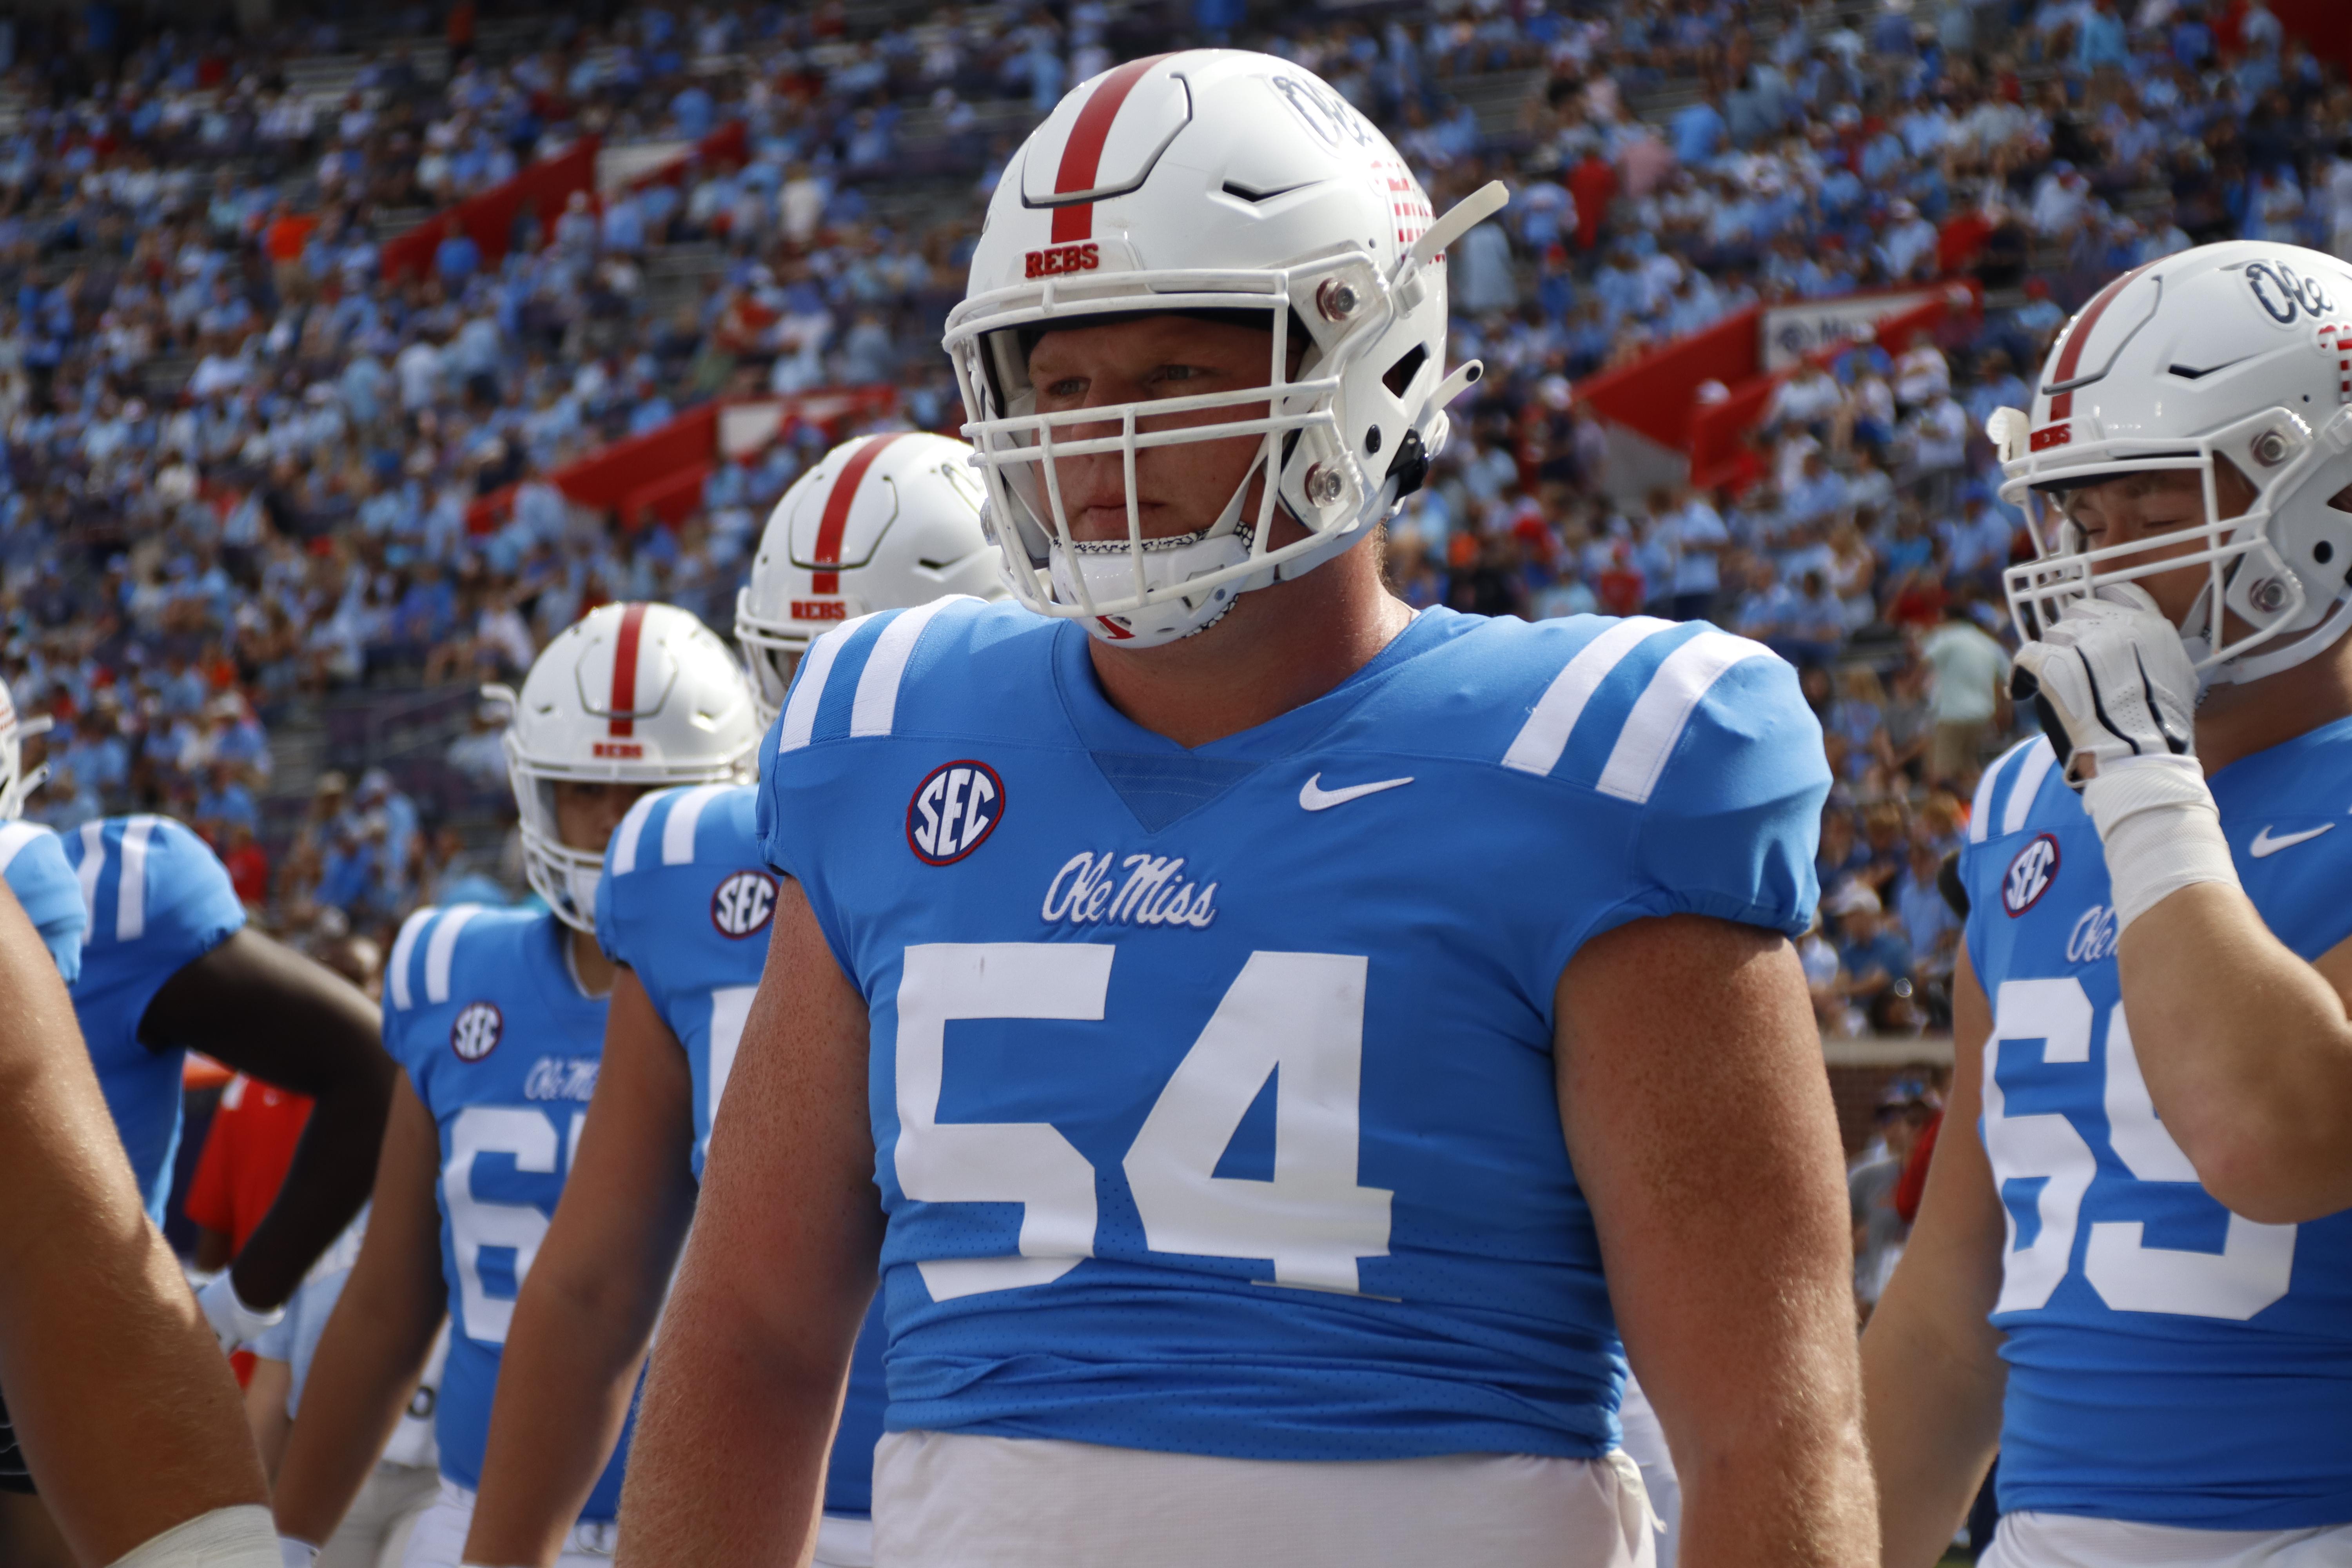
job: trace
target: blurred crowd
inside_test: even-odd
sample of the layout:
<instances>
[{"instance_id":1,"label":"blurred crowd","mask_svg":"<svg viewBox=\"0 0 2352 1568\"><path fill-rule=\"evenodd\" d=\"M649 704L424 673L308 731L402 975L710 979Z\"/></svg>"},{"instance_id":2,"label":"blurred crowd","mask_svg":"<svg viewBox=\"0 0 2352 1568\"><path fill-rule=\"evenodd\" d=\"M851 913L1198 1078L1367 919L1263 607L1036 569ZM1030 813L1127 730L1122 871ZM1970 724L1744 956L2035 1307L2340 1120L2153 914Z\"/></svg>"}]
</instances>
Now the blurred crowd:
<instances>
[{"instance_id":1,"label":"blurred crowd","mask_svg":"<svg viewBox=\"0 0 2352 1568\"><path fill-rule=\"evenodd\" d=\"M1454 355L1487 363L1427 488L1391 531L1391 577L1410 601L1536 617L1594 611L1707 618L1769 644L1802 668L1838 783L1823 830L1824 922L1803 950L1825 1030L1901 1033L1943 1023L1956 926L1935 885L1982 763L2012 733L2000 572L2032 543L2000 493L1983 416L2020 404L2065 311L2121 267L2239 234L2352 248L2352 94L2256 0L1900 0L1812 5L1755 0L1453 0L1330 16L1244 0L1072 0L860 11L843 5L632 5L509 16L460 0L359 21L299 17L245 34L101 5L0 25L12 121L0 115L0 666L23 709L55 720L39 814L63 829L126 808L181 816L224 849L249 900L284 924L380 932L419 900L517 885L488 822L506 784L490 714L447 740L431 788L384 771L274 780L271 719L362 694L512 679L553 632L607 598L667 599L722 627L765 510L836 431L792 427L770 448L719 466L676 527L588 512L547 482L566 463L715 397L892 384L891 424L953 430L961 416L936 337L1009 150L1063 90L1118 59L1200 42L1268 48L1316 70L1389 131L1439 207L1497 177L1515 201L1451 253ZM1759 479L1740 489L1630 486L1578 384L1746 307L1959 275L1986 291L1982 314L1904 343L1860 342L1780 384L1747 453ZM742 159L686 159L672 177L520 216L503 258L453 237L415 273L387 279L382 247L404 226L596 136L605 149L688 149L740 123Z\"/></svg>"}]
</instances>

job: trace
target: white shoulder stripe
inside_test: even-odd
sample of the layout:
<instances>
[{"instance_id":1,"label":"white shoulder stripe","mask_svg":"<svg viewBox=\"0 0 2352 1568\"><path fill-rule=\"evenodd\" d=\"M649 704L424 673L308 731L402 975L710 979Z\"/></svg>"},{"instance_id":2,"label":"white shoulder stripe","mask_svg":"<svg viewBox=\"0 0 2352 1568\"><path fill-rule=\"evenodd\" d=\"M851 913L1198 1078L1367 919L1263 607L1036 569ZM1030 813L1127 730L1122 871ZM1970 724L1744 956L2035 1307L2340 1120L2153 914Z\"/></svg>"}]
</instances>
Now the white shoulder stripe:
<instances>
[{"instance_id":1,"label":"white shoulder stripe","mask_svg":"<svg viewBox=\"0 0 2352 1568\"><path fill-rule=\"evenodd\" d=\"M873 616L856 617L814 641L806 654L780 723L778 754L809 745L829 675L846 640Z\"/></svg>"},{"instance_id":2,"label":"white shoulder stripe","mask_svg":"<svg viewBox=\"0 0 2352 1568\"><path fill-rule=\"evenodd\" d=\"M2056 762L2054 749L2044 736L2032 743L2018 766L2003 814L2002 833L2017 833L2023 828L2046 777Z\"/></svg>"},{"instance_id":3,"label":"white shoulder stripe","mask_svg":"<svg viewBox=\"0 0 2352 1568\"><path fill-rule=\"evenodd\" d=\"M862 673L856 694L849 733L854 737L889 735L893 727L896 703L904 672L916 644L933 617L967 595L950 595L900 613L880 632Z\"/></svg>"},{"instance_id":4,"label":"white shoulder stripe","mask_svg":"<svg viewBox=\"0 0 2352 1568\"><path fill-rule=\"evenodd\" d=\"M455 946L463 928L482 910L482 906L467 904L452 907L436 926L427 944L425 978L426 1003L437 1005L448 1001Z\"/></svg>"},{"instance_id":5,"label":"white shoulder stripe","mask_svg":"<svg viewBox=\"0 0 2352 1568\"><path fill-rule=\"evenodd\" d=\"M1598 781L1598 791L1639 805L1647 803L1693 712L1712 685L1736 665L1771 653L1763 645L1721 631L1708 629L1678 647L1664 660L1633 707Z\"/></svg>"},{"instance_id":6,"label":"white shoulder stripe","mask_svg":"<svg viewBox=\"0 0 2352 1568\"><path fill-rule=\"evenodd\" d=\"M667 866L690 864L694 859L698 819L709 802L733 786L723 784L708 784L684 791L675 798L665 823L662 839L662 863Z\"/></svg>"},{"instance_id":7,"label":"white shoulder stripe","mask_svg":"<svg viewBox=\"0 0 2352 1568\"><path fill-rule=\"evenodd\" d=\"M632 872L635 868L639 841L658 793L649 793L634 803L614 832L612 851L612 870L615 875Z\"/></svg>"},{"instance_id":8,"label":"white shoulder stripe","mask_svg":"<svg viewBox=\"0 0 2352 1568\"><path fill-rule=\"evenodd\" d=\"M0 877L4 877L16 857L26 846L47 830L37 823L16 820L0 826Z\"/></svg>"},{"instance_id":9,"label":"white shoulder stripe","mask_svg":"<svg viewBox=\"0 0 2352 1568\"><path fill-rule=\"evenodd\" d=\"M404 921L396 937L388 965L389 994L394 1009L405 1011L413 1005L413 994L410 981L410 965L415 945L424 928L439 911L436 907L426 906L416 910Z\"/></svg>"},{"instance_id":10,"label":"white shoulder stripe","mask_svg":"<svg viewBox=\"0 0 2352 1568\"><path fill-rule=\"evenodd\" d=\"M79 831L80 853L76 870L85 908L86 919L94 922L97 888L105 860L103 839L104 820L100 819L85 823Z\"/></svg>"},{"instance_id":11,"label":"white shoulder stripe","mask_svg":"<svg viewBox=\"0 0 2352 1568\"><path fill-rule=\"evenodd\" d=\"M1991 805L2000 774L2031 742L2022 742L2004 752L1985 768L1971 803L1969 839L1972 843L1985 843L1992 834Z\"/></svg>"},{"instance_id":12,"label":"white shoulder stripe","mask_svg":"<svg viewBox=\"0 0 2352 1568\"><path fill-rule=\"evenodd\" d=\"M1544 692L1502 759L1503 766L1546 776L1557 766L1578 719L1599 684L1636 646L1656 633L1670 629L1675 624L1654 617L1633 617L1621 621L1591 639L1571 658Z\"/></svg>"},{"instance_id":13,"label":"white shoulder stripe","mask_svg":"<svg viewBox=\"0 0 2352 1568\"><path fill-rule=\"evenodd\" d=\"M125 942L140 939L144 931L145 864L150 838L160 821L152 816L134 816L126 820L121 840L121 868L119 876L116 940Z\"/></svg>"}]
</instances>

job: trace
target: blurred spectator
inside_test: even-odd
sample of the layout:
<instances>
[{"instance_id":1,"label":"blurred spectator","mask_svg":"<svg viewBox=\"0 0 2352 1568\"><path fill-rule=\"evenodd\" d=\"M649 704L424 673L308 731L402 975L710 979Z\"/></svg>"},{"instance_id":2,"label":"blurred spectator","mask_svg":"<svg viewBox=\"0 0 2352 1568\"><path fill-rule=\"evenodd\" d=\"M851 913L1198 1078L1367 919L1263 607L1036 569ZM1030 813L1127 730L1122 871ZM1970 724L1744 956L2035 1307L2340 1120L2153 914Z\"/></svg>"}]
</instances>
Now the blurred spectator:
<instances>
[{"instance_id":1,"label":"blurred spectator","mask_svg":"<svg viewBox=\"0 0 2352 1568\"><path fill-rule=\"evenodd\" d=\"M1899 1260L1909 1232L1909 1224L1896 1209L1895 1194L1907 1161L1924 1128L1940 1112L1940 1100L1924 1080L1906 1077L1895 1080L1884 1091L1875 1114L1874 1144L1848 1173L1850 1209L1854 1233L1857 1316L1866 1322Z\"/></svg>"},{"instance_id":2,"label":"blurred spectator","mask_svg":"<svg viewBox=\"0 0 2352 1568\"><path fill-rule=\"evenodd\" d=\"M183 1206L198 1230L195 1267L209 1271L227 1268L274 1202L308 1120L312 1103L308 1098L236 1075L224 1088Z\"/></svg>"},{"instance_id":3,"label":"blurred spectator","mask_svg":"<svg viewBox=\"0 0 2352 1568\"><path fill-rule=\"evenodd\" d=\"M1924 780L1931 785L1950 782L1970 786L1996 727L2006 728L2010 701L2007 688L2011 661L2007 651L1972 619L1973 593L1964 592L1950 599L1942 624L1919 641L1918 655L1935 672L1932 699L1935 727Z\"/></svg>"}]
</instances>

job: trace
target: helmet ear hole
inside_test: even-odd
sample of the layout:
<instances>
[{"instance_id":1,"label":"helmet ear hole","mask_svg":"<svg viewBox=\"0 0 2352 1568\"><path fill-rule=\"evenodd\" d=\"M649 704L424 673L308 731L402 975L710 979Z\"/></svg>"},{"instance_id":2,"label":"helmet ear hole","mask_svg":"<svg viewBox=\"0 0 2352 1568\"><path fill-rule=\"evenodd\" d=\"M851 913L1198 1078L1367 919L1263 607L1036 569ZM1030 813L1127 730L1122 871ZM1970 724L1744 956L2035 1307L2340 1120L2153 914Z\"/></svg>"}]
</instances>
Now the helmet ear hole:
<instances>
[{"instance_id":1,"label":"helmet ear hole","mask_svg":"<svg viewBox=\"0 0 2352 1568\"><path fill-rule=\"evenodd\" d=\"M1382 383L1392 395L1402 399L1422 366L1429 359L1429 351L1424 344L1415 343L1382 374Z\"/></svg>"}]
</instances>

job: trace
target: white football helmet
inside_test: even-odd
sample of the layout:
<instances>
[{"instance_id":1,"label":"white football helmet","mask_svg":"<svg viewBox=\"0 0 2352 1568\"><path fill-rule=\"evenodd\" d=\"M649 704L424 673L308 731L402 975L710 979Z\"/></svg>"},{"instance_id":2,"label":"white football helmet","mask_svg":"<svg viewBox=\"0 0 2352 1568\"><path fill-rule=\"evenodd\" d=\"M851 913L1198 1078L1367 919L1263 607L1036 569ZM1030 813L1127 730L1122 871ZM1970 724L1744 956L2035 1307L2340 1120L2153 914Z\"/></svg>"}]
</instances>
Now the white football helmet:
<instances>
[{"instance_id":1,"label":"white football helmet","mask_svg":"<svg viewBox=\"0 0 2352 1568\"><path fill-rule=\"evenodd\" d=\"M955 593L990 599L1004 596L998 563L981 523L985 492L971 464L972 449L962 441L921 432L890 432L855 438L832 449L786 490L771 514L736 609L735 633L752 674L764 726L782 708L797 660L814 639L847 620L878 610L912 607Z\"/></svg>"},{"instance_id":2,"label":"white football helmet","mask_svg":"<svg viewBox=\"0 0 2352 1568\"><path fill-rule=\"evenodd\" d=\"M519 810L527 877L558 918L577 930L593 931L603 845L592 851L563 844L554 805L558 781L667 785L747 781L761 732L748 681L722 639L689 612L662 604L611 603L598 607L562 632L534 661L519 693L502 686L485 687L484 696L509 703L512 716L503 742Z\"/></svg>"},{"instance_id":3,"label":"white football helmet","mask_svg":"<svg viewBox=\"0 0 2352 1568\"><path fill-rule=\"evenodd\" d=\"M1319 78L1271 55L1203 48L1139 59L1098 75L1071 91L1019 149L996 188L972 261L967 297L950 315L943 343L955 364L990 497L989 521L1015 596L1038 613L1080 619L1096 637L1136 647L1167 643L1213 624L1239 593L1298 575L1351 546L1418 486L1448 433L1443 405L1481 374L1475 361L1446 375L1444 247L1505 203L1504 187L1492 184L1433 224L1426 195L1384 136ZM1271 331L1269 388L1037 413L1026 351L1045 330L1127 312L1261 312ZM1144 447L1256 436L1260 455L1214 523L1196 534L1144 539L1133 486L1135 455ZM1127 539L1074 542L1050 458L1113 453L1129 466ZM1139 429L1139 422L1204 410L1235 410L1232 417L1178 429ZM1269 528L1277 503L1307 530L1305 538L1276 546ZM1244 517L1249 483L1266 479L1254 516ZM1305 337L1297 375L1286 374L1290 345ZM1074 427L1108 427L1117 434L1073 437Z\"/></svg>"},{"instance_id":4,"label":"white football helmet","mask_svg":"<svg viewBox=\"0 0 2352 1568\"><path fill-rule=\"evenodd\" d=\"M2271 241L2237 241L2205 246L2143 265L2105 286L2068 324L2055 343L2030 412L2001 408L1987 423L2004 468L2003 498L2029 510L2039 558L2007 573L2008 597L2021 637L2033 637L2070 603L2100 588L2198 563L2207 568L2208 584L2180 630L2194 666L2210 685L2260 679L2324 652L2352 625L2352 513L2330 504L2352 481L2352 266L2319 252ZM2193 471L2201 477L2207 524L2094 550L2047 498L2068 489L2150 468ZM2254 500L2241 516L2218 519L2217 463L2225 458L2255 488Z\"/></svg>"},{"instance_id":5,"label":"white football helmet","mask_svg":"<svg viewBox=\"0 0 2352 1568\"><path fill-rule=\"evenodd\" d=\"M42 784L50 771L46 763L27 773L23 767L22 742L26 739L48 731L53 722L47 716L26 717L20 715L5 682L0 682L0 822L21 818L29 796Z\"/></svg>"}]
</instances>

